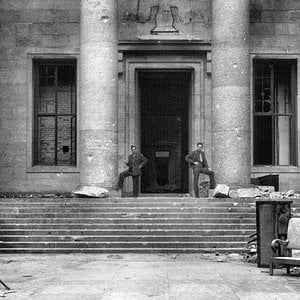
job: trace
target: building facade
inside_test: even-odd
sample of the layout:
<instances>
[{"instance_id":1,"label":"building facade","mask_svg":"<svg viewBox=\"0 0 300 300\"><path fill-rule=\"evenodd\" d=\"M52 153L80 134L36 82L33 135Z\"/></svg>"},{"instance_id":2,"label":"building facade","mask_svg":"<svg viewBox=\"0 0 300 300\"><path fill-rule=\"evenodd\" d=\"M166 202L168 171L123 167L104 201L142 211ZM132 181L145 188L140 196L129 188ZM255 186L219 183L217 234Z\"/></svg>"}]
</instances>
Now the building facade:
<instances>
[{"instance_id":1,"label":"building facade","mask_svg":"<svg viewBox=\"0 0 300 300\"><path fill-rule=\"evenodd\" d=\"M225 183L232 187L249 187L252 179L268 175L278 176L280 190L293 189L300 192L300 151L299 147L300 117L299 99L300 15L300 2L295 0L48 0L0 0L1 21L0 84L0 192L68 192L82 185L95 185L112 190L116 185L118 173L126 169L122 160L127 158L131 144L135 144L149 160L141 178L141 193L186 193L192 190L191 173L183 157L194 148L199 140L203 142L209 163L216 173L217 183ZM130 182L125 189L130 190Z\"/></svg>"}]
</instances>

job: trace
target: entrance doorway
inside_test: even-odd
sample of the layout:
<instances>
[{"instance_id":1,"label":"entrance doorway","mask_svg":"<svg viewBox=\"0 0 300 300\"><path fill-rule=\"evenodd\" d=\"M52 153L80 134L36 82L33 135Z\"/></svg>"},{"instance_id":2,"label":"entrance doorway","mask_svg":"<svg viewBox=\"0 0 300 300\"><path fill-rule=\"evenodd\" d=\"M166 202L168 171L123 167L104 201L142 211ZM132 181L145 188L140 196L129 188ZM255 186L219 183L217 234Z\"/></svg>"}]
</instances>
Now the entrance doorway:
<instances>
[{"instance_id":1,"label":"entrance doorway","mask_svg":"<svg viewBox=\"0 0 300 300\"><path fill-rule=\"evenodd\" d=\"M140 121L141 129L141 151L149 160L148 165L143 168L143 173L141 179L141 193L188 193L188 165L185 161L185 156L188 152L189 138L188 126L189 122L189 109L191 90L191 81L192 75L191 71L185 70L177 70L151 71L147 70L138 72L138 78L140 101L141 117Z\"/></svg>"}]
</instances>

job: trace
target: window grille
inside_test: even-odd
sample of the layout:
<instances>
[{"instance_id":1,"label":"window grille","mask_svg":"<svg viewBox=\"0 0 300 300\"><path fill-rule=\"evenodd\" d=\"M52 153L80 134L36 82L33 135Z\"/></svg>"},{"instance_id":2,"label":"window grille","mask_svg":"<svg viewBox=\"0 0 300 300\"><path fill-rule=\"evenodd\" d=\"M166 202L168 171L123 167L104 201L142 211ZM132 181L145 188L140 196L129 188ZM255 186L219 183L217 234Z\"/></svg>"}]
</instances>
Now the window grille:
<instances>
[{"instance_id":1,"label":"window grille","mask_svg":"<svg viewBox=\"0 0 300 300\"><path fill-rule=\"evenodd\" d=\"M77 120L76 111L76 60L70 60L66 61L60 60L34 60L33 64L34 92L34 161L34 165L45 165L72 166L76 165L76 124Z\"/></svg>"},{"instance_id":2,"label":"window grille","mask_svg":"<svg viewBox=\"0 0 300 300\"><path fill-rule=\"evenodd\" d=\"M254 92L253 119L254 165L296 165L295 127L296 115L295 116L296 82L296 62L292 60L256 60L254 63Z\"/></svg>"}]
</instances>

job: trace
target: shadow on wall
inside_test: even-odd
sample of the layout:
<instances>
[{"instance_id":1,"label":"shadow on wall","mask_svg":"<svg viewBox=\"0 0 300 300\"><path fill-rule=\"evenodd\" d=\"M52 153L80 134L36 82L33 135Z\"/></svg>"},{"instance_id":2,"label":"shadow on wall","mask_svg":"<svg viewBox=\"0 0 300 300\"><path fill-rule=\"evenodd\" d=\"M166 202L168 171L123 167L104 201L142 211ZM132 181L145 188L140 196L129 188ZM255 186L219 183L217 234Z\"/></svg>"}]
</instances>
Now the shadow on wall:
<instances>
[{"instance_id":1,"label":"shadow on wall","mask_svg":"<svg viewBox=\"0 0 300 300\"><path fill-rule=\"evenodd\" d=\"M279 175L268 175L264 176L255 178L251 178L251 184L265 186L274 186L275 191L278 191L279 189Z\"/></svg>"}]
</instances>

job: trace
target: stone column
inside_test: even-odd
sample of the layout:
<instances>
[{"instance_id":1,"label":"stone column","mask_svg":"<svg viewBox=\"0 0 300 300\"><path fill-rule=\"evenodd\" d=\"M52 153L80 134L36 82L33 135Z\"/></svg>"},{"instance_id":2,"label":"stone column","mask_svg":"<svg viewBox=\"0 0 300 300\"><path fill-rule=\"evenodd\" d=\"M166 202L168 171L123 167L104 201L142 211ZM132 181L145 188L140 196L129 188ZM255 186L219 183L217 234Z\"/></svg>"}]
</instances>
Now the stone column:
<instances>
[{"instance_id":1,"label":"stone column","mask_svg":"<svg viewBox=\"0 0 300 300\"><path fill-rule=\"evenodd\" d=\"M212 7L212 140L213 144L212 155L213 167L216 173L216 177L217 183L223 183L236 187L241 186L245 187L250 185L251 170L250 125L250 67L249 44L249 20L250 0L213 0Z\"/></svg>"},{"instance_id":2,"label":"stone column","mask_svg":"<svg viewBox=\"0 0 300 300\"><path fill-rule=\"evenodd\" d=\"M117 16L117 1L107 0L81 0L81 19L80 42L81 47L80 88L79 114L80 120L79 131L80 129L80 142L79 146L80 158L80 185L95 186L106 188L110 190L117 183L117 115L118 53Z\"/></svg>"}]
</instances>

